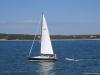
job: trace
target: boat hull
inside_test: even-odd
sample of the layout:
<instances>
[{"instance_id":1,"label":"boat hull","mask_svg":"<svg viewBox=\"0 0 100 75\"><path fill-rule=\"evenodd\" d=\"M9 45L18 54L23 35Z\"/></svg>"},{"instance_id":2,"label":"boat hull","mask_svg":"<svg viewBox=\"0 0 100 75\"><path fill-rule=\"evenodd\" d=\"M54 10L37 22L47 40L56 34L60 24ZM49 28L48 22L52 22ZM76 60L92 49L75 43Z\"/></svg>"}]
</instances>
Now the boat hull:
<instances>
[{"instance_id":1,"label":"boat hull","mask_svg":"<svg viewBox=\"0 0 100 75\"><path fill-rule=\"evenodd\" d=\"M28 57L29 61L57 61L57 59L55 58L50 58L49 56L49 58L37 57L29 57L29 59Z\"/></svg>"}]
</instances>

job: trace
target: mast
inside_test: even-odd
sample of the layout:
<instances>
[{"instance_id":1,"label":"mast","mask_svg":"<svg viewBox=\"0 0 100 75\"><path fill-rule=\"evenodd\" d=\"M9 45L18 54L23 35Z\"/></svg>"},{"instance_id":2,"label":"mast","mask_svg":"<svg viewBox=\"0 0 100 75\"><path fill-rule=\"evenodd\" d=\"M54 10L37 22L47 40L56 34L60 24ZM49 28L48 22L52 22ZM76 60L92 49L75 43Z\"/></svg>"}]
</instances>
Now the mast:
<instances>
[{"instance_id":1,"label":"mast","mask_svg":"<svg viewBox=\"0 0 100 75\"><path fill-rule=\"evenodd\" d=\"M54 54L53 51L52 47L49 33L46 21L43 13L42 13L41 26L41 54Z\"/></svg>"}]
</instances>

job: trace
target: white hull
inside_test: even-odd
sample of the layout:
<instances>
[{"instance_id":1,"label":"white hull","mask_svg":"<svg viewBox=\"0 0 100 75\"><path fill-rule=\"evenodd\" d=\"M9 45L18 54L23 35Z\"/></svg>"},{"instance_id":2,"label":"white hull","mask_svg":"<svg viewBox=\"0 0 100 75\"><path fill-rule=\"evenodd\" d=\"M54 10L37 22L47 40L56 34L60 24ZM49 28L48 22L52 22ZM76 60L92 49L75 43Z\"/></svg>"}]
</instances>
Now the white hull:
<instances>
[{"instance_id":1,"label":"white hull","mask_svg":"<svg viewBox=\"0 0 100 75\"><path fill-rule=\"evenodd\" d=\"M40 55L42 56L29 57L29 61L56 61L58 59L56 57L52 56L44 56Z\"/></svg>"}]
</instances>

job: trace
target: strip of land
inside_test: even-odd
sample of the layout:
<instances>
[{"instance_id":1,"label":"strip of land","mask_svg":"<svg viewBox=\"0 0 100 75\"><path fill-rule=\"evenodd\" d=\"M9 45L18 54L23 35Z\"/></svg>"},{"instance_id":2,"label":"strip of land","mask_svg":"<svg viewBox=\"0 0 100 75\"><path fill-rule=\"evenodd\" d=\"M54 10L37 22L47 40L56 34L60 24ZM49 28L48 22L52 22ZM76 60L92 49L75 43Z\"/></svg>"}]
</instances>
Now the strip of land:
<instances>
[{"instance_id":1,"label":"strip of land","mask_svg":"<svg viewBox=\"0 0 100 75\"><path fill-rule=\"evenodd\" d=\"M52 40L72 40L70 39L74 40L73 39L79 40L83 39L81 40L89 40L87 39L96 40L100 40L100 35L52 35L50 36ZM8 34L0 33L0 40L33 40L35 36L35 35L21 34ZM40 39L40 35L36 35L36 40L39 40Z\"/></svg>"}]
</instances>

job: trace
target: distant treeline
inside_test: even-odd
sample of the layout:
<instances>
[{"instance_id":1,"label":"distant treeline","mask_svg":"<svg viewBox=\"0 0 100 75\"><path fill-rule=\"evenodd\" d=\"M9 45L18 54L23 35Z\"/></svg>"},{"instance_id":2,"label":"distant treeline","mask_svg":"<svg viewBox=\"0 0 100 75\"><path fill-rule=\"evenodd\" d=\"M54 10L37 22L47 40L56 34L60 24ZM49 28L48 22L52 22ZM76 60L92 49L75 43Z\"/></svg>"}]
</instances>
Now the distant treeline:
<instances>
[{"instance_id":1,"label":"distant treeline","mask_svg":"<svg viewBox=\"0 0 100 75\"><path fill-rule=\"evenodd\" d=\"M51 39L100 39L100 35L51 35L51 37L50 35ZM31 35L19 34L4 34L0 33L0 39L5 40L33 40L35 36L35 35ZM40 39L40 35L36 35L36 39L38 39L36 40Z\"/></svg>"}]
</instances>

